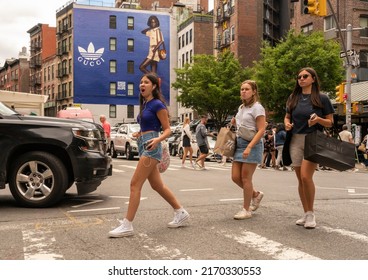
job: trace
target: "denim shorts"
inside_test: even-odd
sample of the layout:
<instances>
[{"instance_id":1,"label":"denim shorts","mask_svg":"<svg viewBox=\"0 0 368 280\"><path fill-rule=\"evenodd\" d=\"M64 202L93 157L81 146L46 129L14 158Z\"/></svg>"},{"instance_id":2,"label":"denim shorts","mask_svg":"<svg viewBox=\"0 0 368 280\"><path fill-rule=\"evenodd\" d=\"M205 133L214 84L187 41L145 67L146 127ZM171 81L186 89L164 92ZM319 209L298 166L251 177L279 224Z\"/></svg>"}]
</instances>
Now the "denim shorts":
<instances>
[{"instance_id":1,"label":"denim shorts","mask_svg":"<svg viewBox=\"0 0 368 280\"><path fill-rule=\"evenodd\" d=\"M259 164L262 162L263 148L263 144L262 140L260 141L252 148L250 153L247 158L243 158L243 153L246 148L250 142L245 140L241 137L237 137L236 142L236 148L235 153L233 159L234 162L250 163Z\"/></svg>"},{"instance_id":2,"label":"denim shorts","mask_svg":"<svg viewBox=\"0 0 368 280\"><path fill-rule=\"evenodd\" d=\"M161 161L162 157L162 147L160 142L154 150L145 150L143 146L143 144L150 140L151 139L159 137L159 132L153 131L154 132L149 132L140 136L137 140L139 155L139 157L143 156L155 159L158 161Z\"/></svg>"}]
</instances>

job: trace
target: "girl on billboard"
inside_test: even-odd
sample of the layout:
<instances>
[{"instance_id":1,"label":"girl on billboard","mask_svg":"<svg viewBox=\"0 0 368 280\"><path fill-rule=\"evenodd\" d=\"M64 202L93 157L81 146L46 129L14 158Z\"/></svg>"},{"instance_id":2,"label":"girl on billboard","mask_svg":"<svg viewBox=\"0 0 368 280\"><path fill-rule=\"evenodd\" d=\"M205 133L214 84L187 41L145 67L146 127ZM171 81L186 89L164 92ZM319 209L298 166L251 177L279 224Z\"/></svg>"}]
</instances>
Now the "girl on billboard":
<instances>
[{"instance_id":1,"label":"girl on billboard","mask_svg":"<svg viewBox=\"0 0 368 280\"><path fill-rule=\"evenodd\" d=\"M154 15L151 15L148 19L147 24L149 27L141 31L143 35L144 34L150 38L149 49L147 56L141 64L139 68L143 73L147 73L152 72L157 73L157 63L162 59L166 59L166 53L163 36L161 31L159 27L160 25L158 18ZM150 66L150 70L147 69L148 66Z\"/></svg>"}]
</instances>

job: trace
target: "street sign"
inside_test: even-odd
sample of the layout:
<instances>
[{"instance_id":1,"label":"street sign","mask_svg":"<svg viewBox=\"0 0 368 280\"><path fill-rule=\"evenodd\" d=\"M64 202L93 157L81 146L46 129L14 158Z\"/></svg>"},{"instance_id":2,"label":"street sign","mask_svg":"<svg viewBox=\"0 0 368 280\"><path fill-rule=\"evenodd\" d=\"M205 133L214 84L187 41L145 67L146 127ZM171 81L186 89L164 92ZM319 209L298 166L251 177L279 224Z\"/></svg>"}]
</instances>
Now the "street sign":
<instances>
[{"instance_id":1,"label":"street sign","mask_svg":"<svg viewBox=\"0 0 368 280\"><path fill-rule=\"evenodd\" d=\"M351 56L356 55L356 51L354 49L350 49L349 51L348 49L346 53L344 51L341 51L340 54L340 58L342 58L346 57L346 54L350 57Z\"/></svg>"}]
</instances>

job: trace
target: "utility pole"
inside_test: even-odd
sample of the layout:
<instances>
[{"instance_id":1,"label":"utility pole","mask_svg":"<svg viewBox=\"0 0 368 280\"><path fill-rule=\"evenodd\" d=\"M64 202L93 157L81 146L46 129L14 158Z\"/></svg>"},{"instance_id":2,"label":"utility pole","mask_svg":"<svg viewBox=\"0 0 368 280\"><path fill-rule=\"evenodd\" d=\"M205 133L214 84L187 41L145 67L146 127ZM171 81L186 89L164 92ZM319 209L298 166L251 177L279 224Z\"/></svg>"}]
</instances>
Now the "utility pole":
<instances>
[{"instance_id":1,"label":"utility pole","mask_svg":"<svg viewBox=\"0 0 368 280\"><path fill-rule=\"evenodd\" d=\"M346 102L346 122L348 129L348 131L351 131L351 82L352 64L352 60L348 58L348 62L346 66L346 82L345 86ZM347 38L347 42L346 46L347 50L351 50L352 48L352 25L348 23L346 30Z\"/></svg>"}]
</instances>

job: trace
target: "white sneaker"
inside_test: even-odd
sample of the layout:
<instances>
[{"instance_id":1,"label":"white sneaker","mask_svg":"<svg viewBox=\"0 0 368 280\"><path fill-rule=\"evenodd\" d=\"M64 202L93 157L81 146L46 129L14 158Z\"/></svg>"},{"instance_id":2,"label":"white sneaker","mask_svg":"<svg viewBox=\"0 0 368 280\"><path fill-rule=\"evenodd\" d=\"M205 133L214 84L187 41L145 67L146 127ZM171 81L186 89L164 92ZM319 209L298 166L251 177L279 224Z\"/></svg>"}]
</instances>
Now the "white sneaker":
<instances>
[{"instance_id":1,"label":"white sneaker","mask_svg":"<svg viewBox=\"0 0 368 280\"><path fill-rule=\"evenodd\" d=\"M309 229L314 229L316 226L315 216L313 212L307 212L306 217L306 221L304 225L304 228Z\"/></svg>"},{"instance_id":2,"label":"white sneaker","mask_svg":"<svg viewBox=\"0 0 368 280\"><path fill-rule=\"evenodd\" d=\"M239 220L247 219L252 217L252 215L251 211L247 211L247 210L243 208L243 209L236 214L234 215L234 219Z\"/></svg>"},{"instance_id":3,"label":"white sneaker","mask_svg":"<svg viewBox=\"0 0 368 280\"><path fill-rule=\"evenodd\" d=\"M301 218L296 221L296 225L303 226L305 225L306 219L306 212L305 215Z\"/></svg>"},{"instance_id":4,"label":"white sneaker","mask_svg":"<svg viewBox=\"0 0 368 280\"><path fill-rule=\"evenodd\" d=\"M250 211L256 211L259 207L261 201L264 195L264 193L263 192L259 192L259 193L256 197L252 198L250 207Z\"/></svg>"},{"instance_id":5,"label":"white sneaker","mask_svg":"<svg viewBox=\"0 0 368 280\"><path fill-rule=\"evenodd\" d=\"M168 222L168 227L171 228L177 228L183 225L183 224L187 219L188 221L189 216L190 216L188 212L183 208L177 210L175 210L174 219L169 224Z\"/></svg>"},{"instance_id":6,"label":"white sneaker","mask_svg":"<svg viewBox=\"0 0 368 280\"><path fill-rule=\"evenodd\" d=\"M191 166L194 170L195 168L195 166L193 162L191 162Z\"/></svg>"},{"instance_id":7,"label":"white sneaker","mask_svg":"<svg viewBox=\"0 0 368 280\"><path fill-rule=\"evenodd\" d=\"M109 237L117 238L121 237L130 236L134 234L132 223L133 222L129 222L125 217L124 219L118 227L113 230L109 232Z\"/></svg>"}]
</instances>

